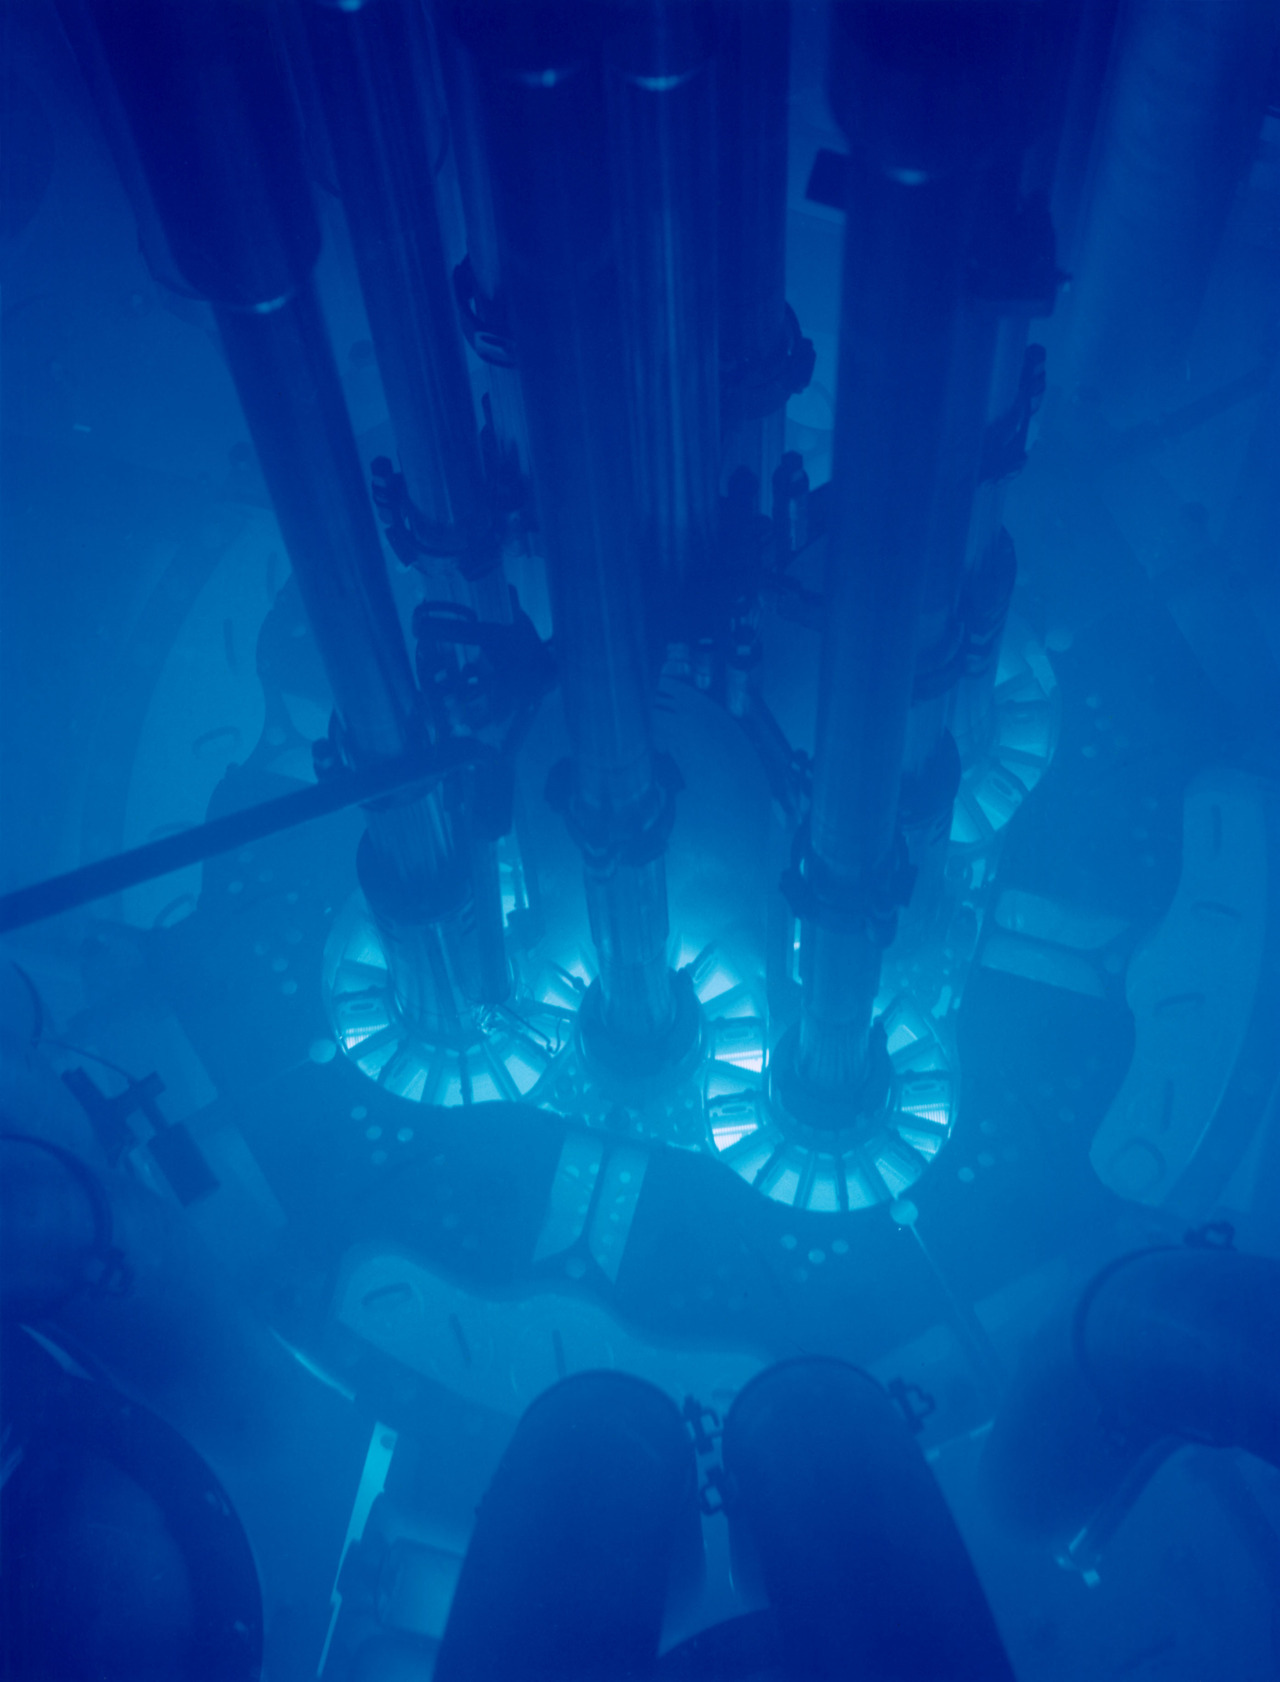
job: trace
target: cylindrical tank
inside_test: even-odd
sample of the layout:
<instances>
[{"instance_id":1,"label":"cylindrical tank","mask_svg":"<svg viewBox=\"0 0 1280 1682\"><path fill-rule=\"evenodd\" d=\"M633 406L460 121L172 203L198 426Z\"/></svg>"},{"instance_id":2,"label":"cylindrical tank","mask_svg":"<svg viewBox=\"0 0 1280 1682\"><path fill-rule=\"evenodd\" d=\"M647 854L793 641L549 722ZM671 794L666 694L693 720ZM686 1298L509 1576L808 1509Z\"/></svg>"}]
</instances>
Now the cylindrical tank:
<instances>
[{"instance_id":1,"label":"cylindrical tank","mask_svg":"<svg viewBox=\"0 0 1280 1682\"><path fill-rule=\"evenodd\" d=\"M0 1668L6 1677L64 1682L255 1682L262 1671L263 1630L261 1591L247 1538L218 1480L193 1449L147 1408L54 1358L24 1330L6 1325L3 1346L5 1474L0 1502L5 1541L5 1570L0 1576Z\"/></svg>"},{"instance_id":2,"label":"cylindrical tank","mask_svg":"<svg viewBox=\"0 0 1280 1682\"><path fill-rule=\"evenodd\" d=\"M1013 1674L982 1589L947 1504L903 1416L883 1388L867 1374L836 1360L803 1358L766 1369L738 1395L725 1420L722 1449L735 1572L765 1592L777 1623L778 1675L808 1682L862 1675L886 1682L945 1677L951 1682L1011 1682Z\"/></svg>"},{"instance_id":3,"label":"cylindrical tank","mask_svg":"<svg viewBox=\"0 0 1280 1682\"><path fill-rule=\"evenodd\" d=\"M438 1682L596 1682L605 1677L646 1676L656 1657L667 1597L702 1556L693 1445L675 1403L652 1385L622 1374L595 1372L572 1376L548 1391L526 1411L484 1498L457 1586L434 1673Z\"/></svg>"}]
</instances>

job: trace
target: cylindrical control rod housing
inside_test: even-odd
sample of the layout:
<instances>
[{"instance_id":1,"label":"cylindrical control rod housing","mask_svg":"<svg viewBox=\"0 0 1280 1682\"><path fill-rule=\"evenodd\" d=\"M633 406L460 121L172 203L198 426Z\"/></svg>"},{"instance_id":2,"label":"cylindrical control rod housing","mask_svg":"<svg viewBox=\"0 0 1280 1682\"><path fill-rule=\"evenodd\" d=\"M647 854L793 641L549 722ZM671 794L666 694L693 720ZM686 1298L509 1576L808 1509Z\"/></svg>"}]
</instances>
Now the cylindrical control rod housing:
<instances>
[{"instance_id":1,"label":"cylindrical control rod housing","mask_svg":"<svg viewBox=\"0 0 1280 1682\"><path fill-rule=\"evenodd\" d=\"M670 640L703 634L696 608L715 562L719 453L719 370L717 291L714 12L682 0L627 0L606 50L609 134L626 346L627 402L643 571L654 654L661 656Z\"/></svg>"},{"instance_id":2,"label":"cylindrical control rod housing","mask_svg":"<svg viewBox=\"0 0 1280 1682\"><path fill-rule=\"evenodd\" d=\"M341 720L344 750L357 765L397 757L416 745L421 727L418 695L389 585L382 550L335 362L310 278L321 242L287 83L266 7L223 0L131 0L59 0L71 39L104 61L125 113L133 146L174 261L186 285L212 304L226 354ZM449 816L438 791L370 809L368 826L389 896L408 904L438 903L455 880Z\"/></svg>"},{"instance_id":3,"label":"cylindrical control rod housing","mask_svg":"<svg viewBox=\"0 0 1280 1682\"><path fill-rule=\"evenodd\" d=\"M802 925L801 968L803 998L797 1060L801 1081L823 1093L858 1094L869 1070L871 1020L886 924L892 926L900 790L917 648L920 605L929 556L930 518L945 458L945 423L981 171L999 138L999 82L1007 66L1020 8L1009 0L905 8L888 0L853 0L832 10L831 104L851 143L838 388L810 837L811 892Z\"/></svg>"},{"instance_id":4,"label":"cylindrical control rod housing","mask_svg":"<svg viewBox=\"0 0 1280 1682\"><path fill-rule=\"evenodd\" d=\"M588 842L587 886L599 958L605 1029L629 1043L657 1040L669 1029L675 1013L667 955L666 883L662 855L644 845L644 834L663 817L650 736L648 668L625 402L626 374L611 193L603 50L610 9L488 1L454 8L454 26L473 55L506 298L527 410L534 482L549 570L554 630L574 775L566 798L572 825Z\"/></svg>"},{"instance_id":5,"label":"cylindrical control rod housing","mask_svg":"<svg viewBox=\"0 0 1280 1682\"><path fill-rule=\"evenodd\" d=\"M473 584L498 564L496 534L488 510L475 411L435 193L428 116L422 104L431 79L425 18L409 0L309 1L306 12L312 60L405 483L420 541L452 553Z\"/></svg>"}]
</instances>

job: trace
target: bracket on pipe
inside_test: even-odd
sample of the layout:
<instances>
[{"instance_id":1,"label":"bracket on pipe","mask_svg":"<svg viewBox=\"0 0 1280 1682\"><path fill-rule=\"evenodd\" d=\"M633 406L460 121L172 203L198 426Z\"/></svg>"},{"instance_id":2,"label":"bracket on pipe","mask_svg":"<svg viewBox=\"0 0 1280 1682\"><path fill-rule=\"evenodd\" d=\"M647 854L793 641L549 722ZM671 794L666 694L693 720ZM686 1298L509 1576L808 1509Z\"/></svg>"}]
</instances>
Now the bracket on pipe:
<instances>
[{"instance_id":1,"label":"bracket on pipe","mask_svg":"<svg viewBox=\"0 0 1280 1682\"><path fill-rule=\"evenodd\" d=\"M879 870L851 883L837 879L815 854L812 843L808 817L797 828L793 839L790 865L781 877L780 887L794 914L802 921L838 930L860 929L882 950L893 943L899 910L908 903L915 880L915 869L908 860L905 837L899 829L891 854Z\"/></svg>"},{"instance_id":2,"label":"bracket on pipe","mask_svg":"<svg viewBox=\"0 0 1280 1682\"><path fill-rule=\"evenodd\" d=\"M546 799L552 810L562 817L592 874L607 876L620 866L642 866L663 855L676 817L675 797L685 785L678 768L669 754L654 755L654 776L645 803L623 814L607 812L594 813L585 809L579 797L573 763L569 758L558 761L547 778Z\"/></svg>"}]
</instances>

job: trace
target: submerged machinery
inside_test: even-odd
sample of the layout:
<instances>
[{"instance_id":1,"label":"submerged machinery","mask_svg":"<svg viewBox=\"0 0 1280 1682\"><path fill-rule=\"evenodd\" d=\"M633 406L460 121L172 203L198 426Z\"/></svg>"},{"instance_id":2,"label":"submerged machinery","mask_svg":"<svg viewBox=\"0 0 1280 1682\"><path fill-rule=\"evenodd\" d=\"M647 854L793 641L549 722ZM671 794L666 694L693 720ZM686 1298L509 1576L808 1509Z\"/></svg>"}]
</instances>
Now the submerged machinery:
<instances>
[{"instance_id":1,"label":"submerged machinery","mask_svg":"<svg viewBox=\"0 0 1280 1682\"><path fill-rule=\"evenodd\" d=\"M937 1022L961 996L964 960L940 959L957 911L982 916L949 852L961 782L1001 753L992 693L1015 570L1011 541L978 491L1014 473L1043 382L1035 346L1018 362L1029 316L1052 309L1057 280L1044 186L1064 99L1066 27L1056 7L836 8L829 91L851 150L832 162L848 222L832 479L820 503L780 436L785 402L811 379L815 354L784 294L787 16L781 6L443 7L431 20L394 0L353 7L126 9L77 3L63 8L163 262L214 314L335 702L332 729L314 751L320 779L386 777L386 791L366 799L358 895L325 956L330 1015L340 1045L383 1089L435 1105L526 1098L605 1130L716 1153L777 1202L835 1213L901 1197L945 1143L955 1112L954 1046ZM737 998L727 1023L703 984L727 936L709 920L672 930L667 855L682 806L681 755L655 743L652 706L657 683L688 692L698 735L745 732L790 838L780 942L749 884L728 919ZM345 210L398 456L374 461L370 500L313 291L319 237L307 174L307 146L326 157ZM813 753L791 745L767 702L770 606L794 590L823 604ZM586 919L540 892L535 782L581 856ZM1040 677L1044 720L1001 771L1009 811L1053 751L1051 677ZM503 569L530 547L545 559L552 641L542 643ZM423 578L409 659L379 552L375 505L394 555ZM469 256L450 269L439 146L452 131ZM526 740L552 683L562 702L564 755L544 764ZM475 406L465 336L506 374ZM822 534L826 558L820 593L798 586L792 568Z\"/></svg>"},{"instance_id":2,"label":"submerged machinery","mask_svg":"<svg viewBox=\"0 0 1280 1682\"><path fill-rule=\"evenodd\" d=\"M1058 1187L1092 1160L1083 1222L1209 1220L1242 1169L1273 1185L1276 809L1265 755L1190 782L1182 885L1145 943L1128 917L1077 912L1000 874L1026 798L1060 773L1062 630L1018 617L1018 555L1004 516L1061 359L1087 397L1058 428L1045 506L1065 506L1086 468L1108 522L1140 524L1120 468L1163 407L1266 103L1275 6L1052 0L837 0L822 17L823 138L801 188L792 164L795 20L780 0L185 0L55 0L158 282L209 313L290 567L253 631L266 726L195 825L0 900L6 932L201 865L198 895L172 900L139 939L94 924L99 999L139 986L137 1045L175 1047L162 1079L104 1040L56 1084L40 977L14 969L15 1083L4 1141L38 1210L17 1273L62 1282L9 1303L15 1348L63 1409L107 1420L155 1386L225 1513L227 1558L279 1417L243 1396L317 1384L313 1437L359 1485L332 1584L308 1601L302 1563L263 1573L268 1602L302 1606L280 1675L307 1661L357 1678L436 1658L441 1676L596 1673L836 1675L857 1643L877 1675L1007 1675L1001 1638L922 1453L938 1398L874 1365L941 1318L957 1359L943 1443L994 1427L987 1482L1016 1516L1043 1451L1064 1485L1042 1488L1069 1564L1094 1556L1158 1459L1204 1419L1151 1422L1146 1391L1122 1447L1092 1440L1071 1409L1121 1367L1133 1326L1171 1327L1164 1290L1193 1320L1178 1385L1215 1423L1272 1384L1256 1348L1243 1371L1213 1344L1199 1290L1215 1268L1257 1342L1263 1275L1244 1257L1141 1261L1152 1301L1101 1280L1078 1315L1110 1340L1088 1382L1048 1340L1018 1380L973 1300L1010 1282L1001 1261L958 1267L977 1217L946 1202L997 1161L988 1088L956 1166L969 1047L1004 1053L1017 1028L965 1029L970 991L993 974L1061 990L1136 1023L1137 1048L1097 1015L1070 1056L1114 1089L1090 1140L1038 1137L1032 1191L1003 1205L1017 1269L1043 1269L1067 1240ZM357 436L321 283L339 226L386 413ZM461 1566L474 1490L455 1472L467 1523L417 1531L427 1419L496 1476ZM170 1394L151 1345L175 1326L157 1254L177 1255L195 1326L215 1328L242 1434L218 1429L213 1370L192 1352ZM700 1542L698 1503L731 1521L734 1599L690 1627L673 1586ZM819 326L787 249L794 202L818 206L841 262ZM112 1200L135 1180L169 1206L164 1241L116 1244ZM894 1572L928 1571L928 1610L906 1635L882 1615ZM822 449L804 454L786 407L827 382L835 405ZM184 1220L240 1282L235 1304L196 1291ZM320 1538L333 1514L296 1467L280 1481ZM1185 636L1214 683L1227 664L1191 608ZM1179 198L1161 160L1209 134ZM261 1633L250 1595L236 1660L254 1669ZM189 1568L169 1555L173 1607L192 1618ZM866 1589L852 1622L825 1611L854 1578ZM1136 294L1153 299L1149 333L1129 336ZM1065 327L1048 325L1076 267Z\"/></svg>"}]
</instances>

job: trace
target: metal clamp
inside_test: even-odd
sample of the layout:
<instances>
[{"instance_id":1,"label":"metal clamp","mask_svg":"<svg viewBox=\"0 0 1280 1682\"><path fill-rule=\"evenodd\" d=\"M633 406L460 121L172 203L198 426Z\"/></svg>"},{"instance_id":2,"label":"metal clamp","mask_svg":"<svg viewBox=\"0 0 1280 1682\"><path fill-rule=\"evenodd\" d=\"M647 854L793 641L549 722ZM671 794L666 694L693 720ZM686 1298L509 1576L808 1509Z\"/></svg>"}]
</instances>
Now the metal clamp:
<instances>
[{"instance_id":1,"label":"metal clamp","mask_svg":"<svg viewBox=\"0 0 1280 1682\"><path fill-rule=\"evenodd\" d=\"M727 426L737 419L756 419L768 416L784 406L790 397L804 390L812 378L816 362L816 353L812 340L803 336L795 310L787 304L783 332L772 350L764 356L722 370L722 403Z\"/></svg>"},{"instance_id":2,"label":"metal clamp","mask_svg":"<svg viewBox=\"0 0 1280 1682\"><path fill-rule=\"evenodd\" d=\"M691 1395L685 1398L680 1411L692 1437L696 1454L700 1457L713 1453L722 1434L721 1420L716 1410L708 1408Z\"/></svg>"},{"instance_id":3,"label":"metal clamp","mask_svg":"<svg viewBox=\"0 0 1280 1682\"><path fill-rule=\"evenodd\" d=\"M698 1499L700 1511L706 1516L714 1516L723 1512L726 1502L726 1477L719 1456L719 1447L722 1436L722 1422L719 1414L690 1395L685 1398L681 1408L681 1414L691 1435L695 1453L699 1462L698 1472L699 1480Z\"/></svg>"},{"instance_id":4,"label":"metal clamp","mask_svg":"<svg viewBox=\"0 0 1280 1682\"><path fill-rule=\"evenodd\" d=\"M567 758L553 766L545 788L547 803L562 816L589 869L605 877L621 866L640 867L663 855L675 820L675 797L685 785L672 756L658 753L653 758L653 779L644 799L623 813L585 808L580 798L575 767Z\"/></svg>"},{"instance_id":5,"label":"metal clamp","mask_svg":"<svg viewBox=\"0 0 1280 1682\"><path fill-rule=\"evenodd\" d=\"M937 1402L935 1397L920 1386L898 1377L891 1380L885 1385L886 1391L898 1408L912 1433L917 1435L923 1430L925 1421L937 1411Z\"/></svg>"},{"instance_id":6,"label":"metal clamp","mask_svg":"<svg viewBox=\"0 0 1280 1682\"><path fill-rule=\"evenodd\" d=\"M469 254L453 270L453 288L463 332L469 345L481 360L493 366L515 368L517 364L513 341L502 313L493 300L487 299L481 291Z\"/></svg>"},{"instance_id":7,"label":"metal clamp","mask_svg":"<svg viewBox=\"0 0 1280 1682\"><path fill-rule=\"evenodd\" d=\"M698 1499L700 1511L706 1516L716 1516L724 1511L726 1504L726 1476L722 1466L717 1462L705 1468L700 1482Z\"/></svg>"},{"instance_id":8,"label":"metal clamp","mask_svg":"<svg viewBox=\"0 0 1280 1682\"><path fill-rule=\"evenodd\" d=\"M1026 448L1030 422L1042 403L1046 389L1046 353L1043 345L1031 344L1026 347L1018 390L1009 409L991 421L985 431L980 459L979 482L998 482L1019 473L1027 460Z\"/></svg>"},{"instance_id":9,"label":"metal clamp","mask_svg":"<svg viewBox=\"0 0 1280 1682\"><path fill-rule=\"evenodd\" d=\"M893 849L879 869L854 882L841 880L823 864L813 849L808 817L797 827L792 844L791 861L781 878L779 886L798 920L838 930L858 929L879 946L886 949L895 937L898 911L908 903L917 873L909 859L905 837L900 828L896 834Z\"/></svg>"}]
</instances>

